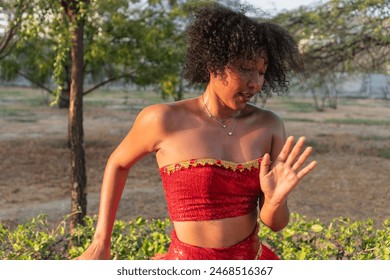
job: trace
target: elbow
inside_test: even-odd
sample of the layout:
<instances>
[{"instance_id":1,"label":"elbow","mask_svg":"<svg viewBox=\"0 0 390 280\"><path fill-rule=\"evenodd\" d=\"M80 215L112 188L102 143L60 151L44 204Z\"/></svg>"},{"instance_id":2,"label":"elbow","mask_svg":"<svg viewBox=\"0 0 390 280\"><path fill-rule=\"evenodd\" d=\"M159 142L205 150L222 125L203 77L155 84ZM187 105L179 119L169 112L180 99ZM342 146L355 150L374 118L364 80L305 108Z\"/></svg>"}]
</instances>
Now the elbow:
<instances>
[{"instance_id":1,"label":"elbow","mask_svg":"<svg viewBox=\"0 0 390 280\"><path fill-rule=\"evenodd\" d=\"M122 158L122 157L115 153L112 153L108 159L107 164L106 166L111 169L115 169L115 170L128 172L130 169L130 165L125 163Z\"/></svg>"},{"instance_id":2,"label":"elbow","mask_svg":"<svg viewBox=\"0 0 390 280\"><path fill-rule=\"evenodd\" d=\"M287 226L288 222L286 223L280 224L270 225L266 225L274 232L278 232L282 230Z\"/></svg>"},{"instance_id":3,"label":"elbow","mask_svg":"<svg viewBox=\"0 0 390 280\"><path fill-rule=\"evenodd\" d=\"M280 218L275 217L269 218L268 217L263 219L260 215L260 219L264 225L265 225L274 232L278 232L282 230L288 225L289 221L289 216L279 217Z\"/></svg>"}]
</instances>

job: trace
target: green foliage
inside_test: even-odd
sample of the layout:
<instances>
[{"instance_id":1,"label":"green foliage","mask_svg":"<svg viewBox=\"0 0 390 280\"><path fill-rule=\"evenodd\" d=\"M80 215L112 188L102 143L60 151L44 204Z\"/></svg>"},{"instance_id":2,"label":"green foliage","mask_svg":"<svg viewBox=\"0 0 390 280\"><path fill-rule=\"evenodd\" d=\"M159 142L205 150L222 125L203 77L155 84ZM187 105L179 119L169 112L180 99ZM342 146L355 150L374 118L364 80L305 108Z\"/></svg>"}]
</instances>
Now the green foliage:
<instances>
[{"instance_id":1,"label":"green foliage","mask_svg":"<svg viewBox=\"0 0 390 280\"><path fill-rule=\"evenodd\" d=\"M62 260L75 258L83 253L87 248L91 244L94 232L97 218L85 216L85 226L78 225L72 234L69 233L66 227L68 216L54 229L50 229L46 215L41 215L28 222L17 226L17 228L10 230L0 223L0 259L17 260ZM140 260L149 259L157 253L162 253L166 251L170 241L170 239L166 231L170 224L168 219L162 220L158 219L152 220L147 220L140 217L136 219L128 222L117 220L114 225L111 243L112 243L111 250L113 259L119 259Z\"/></svg>"},{"instance_id":2,"label":"green foliage","mask_svg":"<svg viewBox=\"0 0 390 280\"><path fill-rule=\"evenodd\" d=\"M0 32L0 62L9 54L20 39L18 36L18 33L26 32L27 29L26 22L28 18L32 11L33 6L29 1L17 0L2 0L0 3L0 12L1 14L7 22L7 24L2 26L2 32Z\"/></svg>"},{"instance_id":3,"label":"green foliage","mask_svg":"<svg viewBox=\"0 0 390 280\"><path fill-rule=\"evenodd\" d=\"M307 221L303 217L298 214L292 214L291 220L287 228L280 232L272 232L269 228L263 227L259 235L265 242L275 249L282 259L291 260L325 260L334 259L339 260L343 259L354 260L390 260L390 219L383 222L383 228L375 229L372 220L360 221L353 222L348 219L342 218L335 219L327 225L321 223L318 219Z\"/></svg>"},{"instance_id":4,"label":"green foliage","mask_svg":"<svg viewBox=\"0 0 390 280\"><path fill-rule=\"evenodd\" d=\"M111 241L111 254L114 259L141 260L149 259L157 253L162 253L166 251L170 240L166 230L170 224L168 219L164 220L159 219L150 221L140 217L127 223L119 220L115 221ZM94 230L95 218L85 217L86 225L77 227L72 238L75 245L70 249L69 253L71 258L77 257L85 251L92 241Z\"/></svg>"},{"instance_id":5,"label":"green foliage","mask_svg":"<svg viewBox=\"0 0 390 280\"><path fill-rule=\"evenodd\" d=\"M303 6L297 9L280 13L272 20L288 29L291 34L296 38L303 56L305 68L305 80L297 80L292 84L300 90L312 93L317 111L323 111L328 101L330 108L336 109L339 86L343 83L346 75L369 73L388 73L390 34L388 26L390 13L388 0L331 0L324 3L314 3L308 6Z\"/></svg>"},{"instance_id":6,"label":"green foliage","mask_svg":"<svg viewBox=\"0 0 390 280\"><path fill-rule=\"evenodd\" d=\"M66 256L66 245L64 231L64 227L60 226L53 230L48 229L45 216L39 216L24 224L21 224L15 229L11 231L6 228L0 223L0 259L33 260L62 259L65 254Z\"/></svg>"},{"instance_id":7,"label":"green foliage","mask_svg":"<svg viewBox=\"0 0 390 280\"><path fill-rule=\"evenodd\" d=\"M335 72L349 72L382 71L386 72L387 58L389 54L388 48L390 40L389 30L384 26L387 26L389 17L388 0L332 0L320 5L306 7L280 14L274 20L287 27L300 42L300 46L304 54L305 62L305 67L309 76L319 73L324 76Z\"/></svg>"},{"instance_id":8,"label":"green foliage","mask_svg":"<svg viewBox=\"0 0 390 280\"><path fill-rule=\"evenodd\" d=\"M291 260L326 260L330 259L367 260L390 260L390 219L383 222L382 227L375 228L371 219L353 222L348 219L338 218L327 224L321 223L318 219L309 220L298 214L292 214L290 224L282 231L276 233L262 225L259 235L263 242L272 247L282 259ZM78 226L72 235L67 231L66 218L54 229L50 229L45 215L41 215L28 222L20 225L14 229L9 229L0 223L0 259L27 260L46 260L50 259L57 260L69 259L79 256L91 244L96 223L96 217L85 217L85 226ZM168 232L170 228L170 223L168 219L160 220L161 219L148 220L141 217L127 222L119 220L115 222L111 242L111 248L112 258L123 260L148 260L157 253L163 253L167 250L170 240Z\"/></svg>"},{"instance_id":9,"label":"green foliage","mask_svg":"<svg viewBox=\"0 0 390 280\"><path fill-rule=\"evenodd\" d=\"M84 91L84 95L110 82L120 80L143 86L154 85L165 95L176 95L179 88L177 81L180 74L184 58L184 29L186 22L186 13L183 8L185 4L178 1L159 1L91 0L87 1L74 1L78 5L74 11L77 15L76 21L82 19L84 24L84 77L90 86ZM71 45L71 31L75 23L65 5L73 1L31 0L31 4L35 8L29 12L25 21L26 27L17 35L23 39L13 51L0 64L0 79L13 79L18 75L22 75L39 87L44 89L54 95L58 95L62 90L69 90L71 65L70 53ZM167 91L167 83L172 83L173 89L171 85Z\"/></svg>"}]
</instances>

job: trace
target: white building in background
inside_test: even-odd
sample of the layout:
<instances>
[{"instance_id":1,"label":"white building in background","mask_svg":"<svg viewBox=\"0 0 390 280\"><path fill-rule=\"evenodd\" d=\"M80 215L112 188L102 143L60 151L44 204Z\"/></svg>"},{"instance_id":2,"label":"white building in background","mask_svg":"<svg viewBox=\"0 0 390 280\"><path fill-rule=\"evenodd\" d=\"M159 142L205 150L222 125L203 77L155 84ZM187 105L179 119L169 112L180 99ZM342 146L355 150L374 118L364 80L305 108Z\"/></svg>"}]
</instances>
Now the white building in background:
<instances>
[{"instance_id":1,"label":"white building in background","mask_svg":"<svg viewBox=\"0 0 390 280\"><path fill-rule=\"evenodd\" d=\"M373 73L369 73L351 74L345 73L343 74L337 75L337 80L334 85L329 82L328 85L336 96L340 97L351 98L368 98L383 99L390 100L390 74ZM292 87L291 90L292 94L297 96L308 97L312 96L312 91L303 91L298 88L300 87Z\"/></svg>"},{"instance_id":2,"label":"white building in background","mask_svg":"<svg viewBox=\"0 0 390 280\"><path fill-rule=\"evenodd\" d=\"M7 14L2 13L1 8L0 10L0 36L3 36L4 32L5 33L7 25L8 25L8 19L6 15Z\"/></svg>"},{"instance_id":3,"label":"white building in background","mask_svg":"<svg viewBox=\"0 0 390 280\"><path fill-rule=\"evenodd\" d=\"M339 84L338 91L339 96L344 97L367 98L371 98L390 99L390 75L375 73L369 73L371 74L344 75L344 77Z\"/></svg>"}]
</instances>

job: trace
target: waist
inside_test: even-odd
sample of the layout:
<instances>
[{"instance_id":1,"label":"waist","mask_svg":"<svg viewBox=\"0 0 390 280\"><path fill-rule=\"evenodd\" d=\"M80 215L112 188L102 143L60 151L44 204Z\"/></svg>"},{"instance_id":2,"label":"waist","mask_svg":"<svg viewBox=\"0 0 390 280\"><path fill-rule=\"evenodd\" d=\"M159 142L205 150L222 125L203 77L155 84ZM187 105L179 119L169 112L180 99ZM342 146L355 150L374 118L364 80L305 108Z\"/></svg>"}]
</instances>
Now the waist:
<instances>
[{"instance_id":1,"label":"waist","mask_svg":"<svg viewBox=\"0 0 390 280\"><path fill-rule=\"evenodd\" d=\"M182 242L191 245L206 248L220 248L229 247L242 241L248 237L253 231L257 223L258 214L256 210L250 213L242 216L215 220L201 221L173 221L173 222L177 237Z\"/></svg>"}]
</instances>

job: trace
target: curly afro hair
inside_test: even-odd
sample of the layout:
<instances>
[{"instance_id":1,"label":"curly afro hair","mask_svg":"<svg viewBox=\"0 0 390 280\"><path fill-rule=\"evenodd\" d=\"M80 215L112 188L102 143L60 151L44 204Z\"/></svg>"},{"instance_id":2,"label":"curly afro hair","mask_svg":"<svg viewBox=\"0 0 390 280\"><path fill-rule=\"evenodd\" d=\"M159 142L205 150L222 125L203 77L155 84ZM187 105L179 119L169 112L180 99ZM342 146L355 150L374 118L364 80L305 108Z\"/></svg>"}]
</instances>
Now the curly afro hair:
<instances>
[{"instance_id":1,"label":"curly afro hair","mask_svg":"<svg viewBox=\"0 0 390 280\"><path fill-rule=\"evenodd\" d=\"M225 68L234 62L241 61L252 60L259 56L260 52L265 52L268 64L265 76L265 83L262 92L269 96L272 92L286 92L289 84L287 77L290 72L299 72L303 70L302 60L296 43L292 36L284 29L278 25L268 22L259 22L252 19L240 12L233 11L226 7L215 3L198 8L195 12L193 20L187 29L188 46L186 60L186 64L184 68L184 77L193 84L198 83L208 83L210 79L210 73L224 77Z\"/></svg>"}]
</instances>

